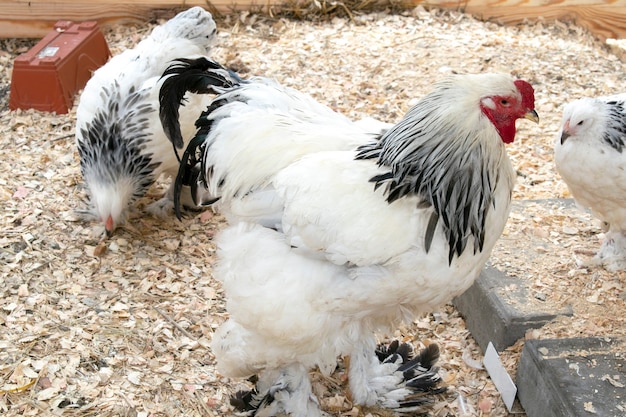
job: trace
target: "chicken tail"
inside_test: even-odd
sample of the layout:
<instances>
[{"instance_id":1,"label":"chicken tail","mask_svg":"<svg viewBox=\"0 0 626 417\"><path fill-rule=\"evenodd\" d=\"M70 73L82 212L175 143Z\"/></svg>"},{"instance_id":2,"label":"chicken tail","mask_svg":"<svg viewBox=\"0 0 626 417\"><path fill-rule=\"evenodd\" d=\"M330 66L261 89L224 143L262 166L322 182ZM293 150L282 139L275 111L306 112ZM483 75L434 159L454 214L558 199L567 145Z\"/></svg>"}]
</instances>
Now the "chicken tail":
<instances>
[{"instance_id":1,"label":"chicken tail","mask_svg":"<svg viewBox=\"0 0 626 417\"><path fill-rule=\"evenodd\" d=\"M162 75L164 80L159 93L160 113L160 119L165 133L174 146L175 152L183 147L184 143L181 132L179 118L179 109L185 102L185 94L189 92L197 94L217 94L225 89L238 85L242 80L235 72L227 69L218 63L206 57L202 57L193 59L181 58L174 60Z\"/></svg>"},{"instance_id":2,"label":"chicken tail","mask_svg":"<svg viewBox=\"0 0 626 417\"><path fill-rule=\"evenodd\" d=\"M200 194L199 183L202 179L200 163L204 147L205 134L197 134L189 143L182 156L179 156L178 150L184 147L179 118L179 107L185 104L185 95L189 92L196 94L218 94L226 89L239 85L243 80L234 72L225 68L217 62L205 57L195 58L196 59L180 58L174 61L166 70L162 76L164 80L159 93L159 114L162 126L167 137L172 143L179 162L179 171L174 184L174 200L176 217L181 218L180 198L183 185L191 186L193 199L197 206L200 202L196 200ZM195 125L200 128L199 122L207 112L203 111Z\"/></svg>"},{"instance_id":3,"label":"chicken tail","mask_svg":"<svg viewBox=\"0 0 626 417\"><path fill-rule=\"evenodd\" d=\"M200 206L208 205L212 204L219 199L218 197L208 200L203 197L201 202L199 197L202 193L202 190L206 189L206 184L204 181L204 173L201 161L204 150L204 143L205 135L193 137L180 159L179 170L174 182L174 193L173 198L176 217L180 220L182 218L181 203L181 198L183 186L187 185L191 187L191 196L195 205Z\"/></svg>"}]
</instances>

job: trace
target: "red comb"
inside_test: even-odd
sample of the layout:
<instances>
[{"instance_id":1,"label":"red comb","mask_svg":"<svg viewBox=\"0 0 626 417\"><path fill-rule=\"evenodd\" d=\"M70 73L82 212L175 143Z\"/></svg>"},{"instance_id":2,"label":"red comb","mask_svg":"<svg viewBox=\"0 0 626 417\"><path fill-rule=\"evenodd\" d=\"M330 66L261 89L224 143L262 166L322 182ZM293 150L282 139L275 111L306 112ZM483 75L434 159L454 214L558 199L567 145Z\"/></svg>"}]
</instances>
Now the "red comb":
<instances>
[{"instance_id":1,"label":"red comb","mask_svg":"<svg viewBox=\"0 0 626 417\"><path fill-rule=\"evenodd\" d=\"M522 104L525 108L530 109L534 109L535 105L534 90L530 83L523 80L517 80L513 82L522 96Z\"/></svg>"}]
</instances>

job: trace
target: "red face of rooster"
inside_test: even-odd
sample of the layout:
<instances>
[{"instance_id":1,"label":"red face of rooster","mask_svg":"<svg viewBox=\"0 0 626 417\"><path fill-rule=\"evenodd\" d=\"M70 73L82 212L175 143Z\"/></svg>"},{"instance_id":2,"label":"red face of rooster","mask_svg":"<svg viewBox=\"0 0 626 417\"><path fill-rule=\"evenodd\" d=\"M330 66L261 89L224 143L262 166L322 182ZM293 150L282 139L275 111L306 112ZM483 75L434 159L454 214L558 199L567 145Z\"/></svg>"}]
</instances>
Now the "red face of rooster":
<instances>
[{"instance_id":1,"label":"red face of rooster","mask_svg":"<svg viewBox=\"0 0 626 417\"><path fill-rule=\"evenodd\" d=\"M524 118L537 122L540 120L534 108L534 91L532 87L528 82L521 80L514 81L517 91L511 94L486 97L481 100L480 106L483 113L492 123L500 135L501 138L504 143L509 143L513 142L516 131L515 123L517 119Z\"/></svg>"}]
</instances>

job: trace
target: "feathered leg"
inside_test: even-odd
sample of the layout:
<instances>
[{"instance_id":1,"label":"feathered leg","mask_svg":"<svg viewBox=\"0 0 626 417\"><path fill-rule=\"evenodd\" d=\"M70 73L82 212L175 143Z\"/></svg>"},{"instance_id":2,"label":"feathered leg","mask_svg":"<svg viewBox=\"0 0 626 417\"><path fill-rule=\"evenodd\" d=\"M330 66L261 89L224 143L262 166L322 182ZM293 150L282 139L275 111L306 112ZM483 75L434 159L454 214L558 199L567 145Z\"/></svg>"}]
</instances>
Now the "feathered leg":
<instances>
[{"instance_id":1,"label":"feathered leg","mask_svg":"<svg viewBox=\"0 0 626 417\"><path fill-rule=\"evenodd\" d=\"M174 191L174 183L172 182L165 194L162 198L149 204L145 209L154 216L160 218L168 218L174 214L175 214ZM204 204L197 204L192 195L193 190L188 186L182 186L178 204L188 210L201 211Z\"/></svg>"},{"instance_id":2,"label":"feathered leg","mask_svg":"<svg viewBox=\"0 0 626 417\"><path fill-rule=\"evenodd\" d=\"M363 344L351 354L349 372L350 388L355 402L361 404L369 406L377 404L382 407L394 409L400 412L412 412L429 402L428 395L442 392L446 389L437 387L440 378L434 365L439 356L439 350L437 345L433 344L424 349L420 354L411 359L412 348L405 343L394 342L388 347L382 347L374 348L374 344L373 340Z\"/></svg>"},{"instance_id":3,"label":"feathered leg","mask_svg":"<svg viewBox=\"0 0 626 417\"><path fill-rule=\"evenodd\" d=\"M609 231L606 236L598 252L594 258L595 263L604 265L607 270L614 272L622 270L626 270L626 236L622 233L618 231Z\"/></svg>"},{"instance_id":4,"label":"feathered leg","mask_svg":"<svg viewBox=\"0 0 626 417\"><path fill-rule=\"evenodd\" d=\"M439 387L438 385L441 380L438 369L435 365L440 355L438 345L433 343L422 350L418 355L402 364L398 369L403 375L403 385L412 390L411 394L400 401L400 412L413 411L428 403L432 402L431 395L442 393L446 391L446 387Z\"/></svg>"},{"instance_id":5,"label":"feathered leg","mask_svg":"<svg viewBox=\"0 0 626 417\"><path fill-rule=\"evenodd\" d=\"M376 348L375 340L372 338L362 339L360 344L354 347L351 353L348 373L350 390L355 403L368 406L372 406L376 404L391 408L398 407L397 401L394 403L388 402L384 395L400 388L399 399L410 394L410 390L398 387L403 382L402 373L397 372L398 364L390 361L381 363L378 359L375 352Z\"/></svg>"},{"instance_id":6,"label":"feathered leg","mask_svg":"<svg viewBox=\"0 0 626 417\"><path fill-rule=\"evenodd\" d=\"M318 399L313 394L307 369L298 363L276 370L270 370L262 372L254 390L247 392L239 392L230 402L241 411L249 411L251 416L266 417L284 414L294 417L321 417L326 415L319 407Z\"/></svg>"}]
</instances>

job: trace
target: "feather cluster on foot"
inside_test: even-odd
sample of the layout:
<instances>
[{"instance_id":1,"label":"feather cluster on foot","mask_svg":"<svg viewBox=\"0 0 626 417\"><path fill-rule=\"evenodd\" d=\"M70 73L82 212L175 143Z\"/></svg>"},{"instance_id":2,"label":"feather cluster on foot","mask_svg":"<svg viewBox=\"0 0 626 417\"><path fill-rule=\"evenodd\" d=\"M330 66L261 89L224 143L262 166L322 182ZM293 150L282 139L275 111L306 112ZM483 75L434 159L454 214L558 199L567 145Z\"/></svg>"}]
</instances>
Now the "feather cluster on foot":
<instances>
[{"instance_id":1,"label":"feather cluster on foot","mask_svg":"<svg viewBox=\"0 0 626 417\"><path fill-rule=\"evenodd\" d=\"M381 365L388 364L394 364L393 368L388 368L392 375L397 374L402 376L392 385L386 387L386 391L381 389L379 393L386 401L389 408L393 408L398 412L414 412L422 409L426 405L432 403L432 395L446 392L446 387L440 385L442 377L438 374L439 368L434 366L439 358L440 354L438 345L433 343L423 349L414 357L413 348L410 344L395 340L388 345L377 345L376 355ZM376 379L381 379L380 374Z\"/></svg>"},{"instance_id":2,"label":"feather cluster on foot","mask_svg":"<svg viewBox=\"0 0 626 417\"><path fill-rule=\"evenodd\" d=\"M413 392L399 403L402 410L411 410L428 403L432 402L432 395L444 393L447 389L445 386L440 386L441 377L438 373L438 368L434 366L439 358L440 354L438 345L433 343L423 349L418 355L399 366L398 371L403 372L404 382L404 386L409 387Z\"/></svg>"},{"instance_id":3,"label":"feather cluster on foot","mask_svg":"<svg viewBox=\"0 0 626 417\"><path fill-rule=\"evenodd\" d=\"M307 369L299 365L292 365L273 371L261 373L256 382L255 388L247 391L239 391L231 397L231 403L237 411L245 412L248 416L268 417L286 414L295 416L318 417L327 416L319 407L318 399L313 395Z\"/></svg>"},{"instance_id":4,"label":"feather cluster on foot","mask_svg":"<svg viewBox=\"0 0 626 417\"><path fill-rule=\"evenodd\" d=\"M400 363L406 363L413 355L413 347L409 344L395 339L389 345L381 344L378 345L375 352L378 359L382 363L396 363L400 360Z\"/></svg>"},{"instance_id":5,"label":"feather cluster on foot","mask_svg":"<svg viewBox=\"0 0 626 417\"><path fill-rule=\"evenodd\" d=\"M440 394L446 392L446 387L440 385L441 378L435 365L440 356L438 344L431 344L420 351L418 355L413 356L413 348L410 344L394 340L388 345L378 344L375 354L380 363L394 365L388 368L391 373L401 375L389 389L388 393L380 393L394 399L398 403L394 410L400 413L413 413L423 410L425 406L433 402L433 395ZM231 398L230 403L237 410L256 417L261 410L270 408L275 399L276 393L288 389L284 379L269 387L260 388L257 378L250 379L256 385L253 389L237 391Z\"/></svg>"}]
</instances>

